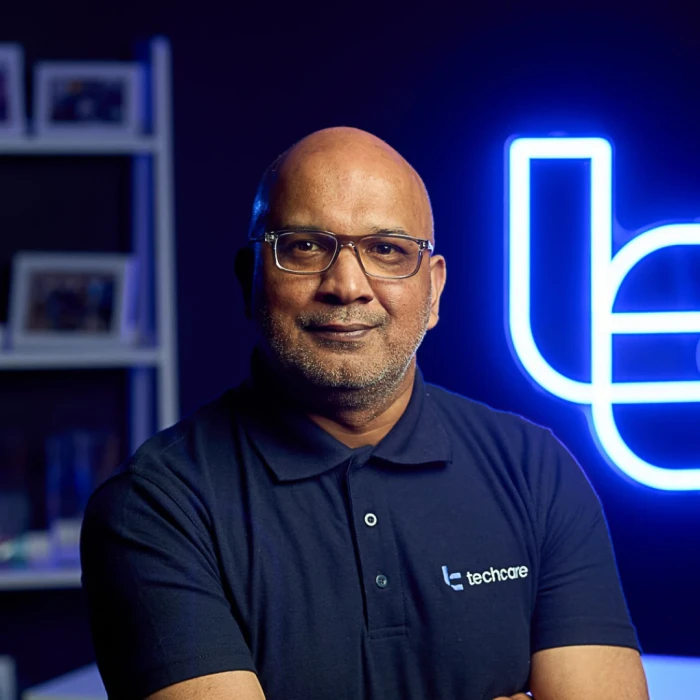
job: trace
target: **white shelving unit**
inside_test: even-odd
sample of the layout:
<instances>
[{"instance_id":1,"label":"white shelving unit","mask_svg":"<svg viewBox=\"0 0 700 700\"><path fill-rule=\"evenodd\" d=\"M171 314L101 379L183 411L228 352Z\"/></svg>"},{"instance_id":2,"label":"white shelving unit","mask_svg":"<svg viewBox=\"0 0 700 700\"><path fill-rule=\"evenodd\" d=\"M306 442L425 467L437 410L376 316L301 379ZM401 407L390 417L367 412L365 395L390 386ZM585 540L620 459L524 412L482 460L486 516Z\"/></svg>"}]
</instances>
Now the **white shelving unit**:
<instances>
[{"instance_id":1,"label":"white shelving unit","mask_svg":"<svg viewBox=\"0 0 700 700\"><path fill-rule=\"evenodd\" d=\"M0 152L4 155L61 155L65 156L78 155L117 155L154 154L159 151L160 140L152 137L123 138L113 137L106 139L84 138L76 139L49 137L44 136L36 137L25 135L21 137L6 137L0 138Z\"/></svg>"},{"instance_id":2,"label":"white shelving unit","mask_svg":"<svg viewBox=\"0 0 700 700\"><path fill-rule=\"evenodd\" d=\"M171 65L170 46L168 40L160 37L150 41L146 65L150 83L147 98L152 116L150 135L133 138L96 138L25 136L0 139L0 156L55 156L59 157L128 156L132 158L132 251L139 261L139 290L138 329L143 342L142 346L80 352L20 351L7 350L0 352L0 371L19 371L127 368L129 372L129 445L132 452L156 429L167 427L178 420L177 350L172 133ZM80 571L77 567L57 569L0 569L0 590L80 587Z\"/></svg>"},{"instance_id":3,"label":"white shelving unit","mask_svg":"<svg viewBox=\"0 0 700 700\"><path fill-rule=\"evenodd\" d=\"M161 354L158 348L134 348L132 349L114 349L107 351L95 351L83 352L78 354L38 352L6 352L0 353L0 370L24 370L47 369L59 370L64 369L99 368L114 368L138 366L158 366L161 362Z\"/></svg>"},{"instance_id":4,"label":"white shelving unit","mask_svg":"<svg viewBox=\"0 0 700 700\"><path fill-rule=\"evenodd\" d=\"M0 591L49 589L78 588L81 584L81 572L79 567L69 567L48 569L11 569L4 571L0 574Z\"/></svg>"}]
</instances>

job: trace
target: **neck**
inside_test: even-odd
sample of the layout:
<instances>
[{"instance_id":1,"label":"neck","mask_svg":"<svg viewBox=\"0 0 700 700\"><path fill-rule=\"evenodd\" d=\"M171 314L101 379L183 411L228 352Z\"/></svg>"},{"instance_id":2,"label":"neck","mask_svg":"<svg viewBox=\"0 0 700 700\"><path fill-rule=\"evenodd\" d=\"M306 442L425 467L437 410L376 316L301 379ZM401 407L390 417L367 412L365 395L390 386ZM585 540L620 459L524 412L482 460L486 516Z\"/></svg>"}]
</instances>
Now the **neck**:
<instances>
[{"instance_id":1,"label":"neck","mask_svg":"<svg viewBox=\"0 0 700 700\"><path fill-rule=\"evenodd\" d=\"M415 356L404 374L391 387L383 384L358 391L342 391L319 389L294 380L273 366L260 354L254 353L253 369L257 384L263 385L266 391L277 397L294 410L303 412L314 422L339 441L351 448L377 444L387 435L403 414L411 398L416 372Z\"/></svg>"},{"instance_id":2,"label":"neck","mask_svg":"<svg viewBox=\"0 0 700 700\"><path fill-rule=\"evenodd\" d=\"M376 445L387 435L403 414L410 400L412 394L416 369L414 361L394 391L388 394L384 391L376 403L356 409L337 406L331 411L319 411L312 409L306 412L309 418L346 446L353 448L369 445Z\"/></svg>"}]
</instances>

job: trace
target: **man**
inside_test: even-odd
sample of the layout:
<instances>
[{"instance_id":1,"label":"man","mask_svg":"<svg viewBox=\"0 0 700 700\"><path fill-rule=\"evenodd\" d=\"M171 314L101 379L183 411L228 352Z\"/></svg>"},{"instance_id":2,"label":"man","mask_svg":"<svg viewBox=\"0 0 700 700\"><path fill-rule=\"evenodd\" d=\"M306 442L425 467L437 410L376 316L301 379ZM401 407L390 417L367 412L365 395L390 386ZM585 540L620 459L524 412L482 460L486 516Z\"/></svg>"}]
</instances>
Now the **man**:
<instances>
[{"instance_id":1,"label":"man","mask_svg":"<svg viewBox=\"0 0 700 700\"><path fill-rule=\"evenodd\" d=\"M636 640L620 590L604 518L588 482L565 449L546 430L424 383L414 357L425 332L436 325L446 276L445 259L434 253L433 220L428 196L419 175L388 145L359 129L337 128L311 134L278 159L265 174L255 202L249 244L236 261L248 313L260 332L251 379L181 423L149 440L118 475L97 490L86 515L82 546L84 576L99 667L111 698L271 700L293 699L474 700L532 695L538 700L645 700L647 693Z\"/></svg>"}]
</instances>

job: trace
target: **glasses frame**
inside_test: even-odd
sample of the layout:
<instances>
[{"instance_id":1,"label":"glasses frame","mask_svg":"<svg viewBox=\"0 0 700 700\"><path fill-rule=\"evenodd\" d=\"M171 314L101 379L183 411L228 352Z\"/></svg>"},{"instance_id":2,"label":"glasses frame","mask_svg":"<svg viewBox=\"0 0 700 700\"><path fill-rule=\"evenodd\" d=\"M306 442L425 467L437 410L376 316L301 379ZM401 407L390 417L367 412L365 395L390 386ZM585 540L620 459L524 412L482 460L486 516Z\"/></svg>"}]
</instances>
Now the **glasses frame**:
<instances>
[{"instance_id":1,"label":"glasses frame","mask_svg":"<svg viewBox=\"0 0 700 700\"><path fill-rule=\"evenodd\" d=\"M350 247L353 251L361 269L366 276L381 279L407 279L417 274L422 264L423 253L427 250L430 256L434 252L434 246L430 240L413 237L405 234L387 233L370 234L345 242L340 241L349 237L318 229L285 228L276 230L267 231L261 236L249 239L249 243L266 242L272 246L275 263L278 269L291 274L304 275L312 275L323 274L331 268L338 258L341 248ZM390 276L371 274L365 268L357 244L368 238L374 238L379 236L412 241L419 245L418 259L415 269L409 274L398 276ZM277 251L277 242L280 236L288 233L316 233L330 235L335 242L335 250L328 265L321 270L311 272L291 270L282 266L279 261Z\"/></svg>"}]
</instances>

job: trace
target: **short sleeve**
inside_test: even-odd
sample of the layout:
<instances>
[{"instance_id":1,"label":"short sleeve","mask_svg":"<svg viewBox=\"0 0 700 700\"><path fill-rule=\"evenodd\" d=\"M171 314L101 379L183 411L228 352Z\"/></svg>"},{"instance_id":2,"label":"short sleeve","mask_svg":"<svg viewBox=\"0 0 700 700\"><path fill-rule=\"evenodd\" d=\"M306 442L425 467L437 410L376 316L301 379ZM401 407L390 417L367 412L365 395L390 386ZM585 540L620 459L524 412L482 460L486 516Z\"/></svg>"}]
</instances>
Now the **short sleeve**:
<instances>
[{"instance_id":1,"label":"short sleeve","mask_svg":"<svg viewBox=\"0 0 700 700\"><path fill-rule=\"evenodd\" d=\"M532 628L532 653L547 648L576 645L611 645L640 649L635 630L630 620L620 583L609 533L600 502L590 483L570 453L548 432L544 432L539 491L536 495L539 505L542 540L538 589Z\"/></svg>"},{"instance_id":2,"label":"short sleeve","mask_svg":"<svg viewBox=\"0 0 700 700\"><path fill-rule=\"evenodd\" d=\"M84 588L87 597L94 645L99 669L111 700L144 698L159 689L190 678L231 670L255 670L250 652L223 589L213 543L205 524L197 521L196 510L185 507L145 476L125 471L110 479L93 495L86 512L81 539L81 555Z\"/></svg>"}]
</instances>

